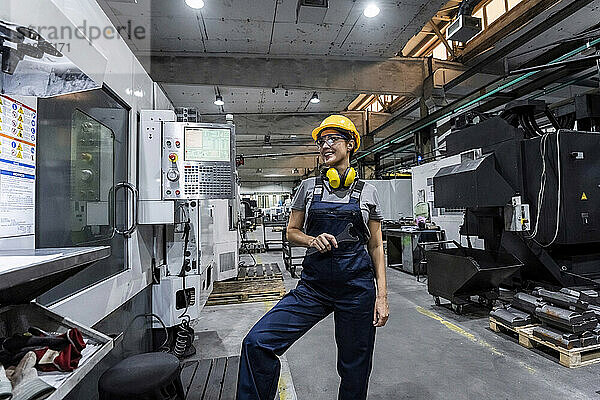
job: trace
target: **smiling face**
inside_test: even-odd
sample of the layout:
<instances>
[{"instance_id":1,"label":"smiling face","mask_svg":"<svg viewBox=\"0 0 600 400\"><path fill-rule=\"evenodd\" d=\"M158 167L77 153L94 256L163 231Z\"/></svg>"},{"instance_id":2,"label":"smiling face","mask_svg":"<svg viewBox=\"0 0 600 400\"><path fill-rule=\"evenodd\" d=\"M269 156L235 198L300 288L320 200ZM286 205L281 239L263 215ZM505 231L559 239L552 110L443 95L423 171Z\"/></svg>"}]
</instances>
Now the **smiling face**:
<instances>
[{"instance_id":1,"label":"smiling face","mask_svg":"<svg viewBox=\"0 0 600 400\"><path fill-rule=\"evenodd\" d=\"M334 129L325 129L320 133L319 139L326 139L330 138L335 140L331 145L326 141L319 149L323 162L328 166L332 167L340 164L349 162L350 155L354 146L354 141L352 140L342 139L342 134Z\"/></svg>"}]
</instances>

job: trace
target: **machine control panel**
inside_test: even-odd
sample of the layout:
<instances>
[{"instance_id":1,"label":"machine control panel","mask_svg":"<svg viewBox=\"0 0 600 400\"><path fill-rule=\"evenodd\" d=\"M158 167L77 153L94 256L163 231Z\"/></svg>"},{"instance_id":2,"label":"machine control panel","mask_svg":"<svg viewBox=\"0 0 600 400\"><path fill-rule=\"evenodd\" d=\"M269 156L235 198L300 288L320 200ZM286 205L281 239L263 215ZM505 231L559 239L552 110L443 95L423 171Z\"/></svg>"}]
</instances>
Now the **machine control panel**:
<instances>
[{"instance_id":1,"label":"machine control panel","mask_svg":"<svg viewBox=\"0 0 600 400\"><path fill-rule=\"evenodd\" d=\"M163 122L162 151L162 200L211 199L228 199L234 197L235 173L235 127L230 124L205 124L197 123Z\"/></svg>"}]
</instances>

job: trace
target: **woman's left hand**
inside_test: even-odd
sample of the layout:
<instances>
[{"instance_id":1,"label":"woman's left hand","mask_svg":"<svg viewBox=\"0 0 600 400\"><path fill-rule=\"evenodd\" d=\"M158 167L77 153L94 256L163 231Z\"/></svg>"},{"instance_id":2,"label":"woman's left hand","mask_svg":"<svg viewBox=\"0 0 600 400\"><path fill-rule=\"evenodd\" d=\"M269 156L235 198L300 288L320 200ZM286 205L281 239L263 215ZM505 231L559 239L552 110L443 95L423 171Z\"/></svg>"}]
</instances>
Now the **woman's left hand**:
<instances>
[{"instance_id":1,"label":"woman's left hand","mask_svg":"<svg viewBox=\"0 0 600 400\"><path fill-rule=\"evenodd\" d=\"M377 296L375 303L374 316L373 325L376 327L382 327L386 324L389 317L389 308L388 303L387 296Z\"/></svg>"}]
</instances>

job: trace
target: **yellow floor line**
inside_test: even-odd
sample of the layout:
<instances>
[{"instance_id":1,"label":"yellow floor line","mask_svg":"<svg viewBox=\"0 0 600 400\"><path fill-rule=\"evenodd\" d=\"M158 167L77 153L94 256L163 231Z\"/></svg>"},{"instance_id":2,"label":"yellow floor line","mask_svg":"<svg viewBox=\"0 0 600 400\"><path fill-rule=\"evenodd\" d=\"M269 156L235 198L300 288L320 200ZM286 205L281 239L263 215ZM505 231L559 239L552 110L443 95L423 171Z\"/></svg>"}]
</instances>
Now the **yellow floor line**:
<instances>
[{"instance_id":1,"label":"yellow floor line","mask_svg":"<svg viewBox=\"0 0 600 400\"><path fill-rule=\"evenodd\" d=\"M457 325L445 320L440 316L430 311L423 308L424 307L417 306L416 309L418 312L430 318L434 319L438 321L449 329L465 337L471 341L479 344L484 347L488 349L493 353L500 356L504 356L504 354L499 351L493 346L482 339L478 339L472 334ZM536 370L522 361L518 360L516 361L522 366L529 372L533 374Z\"/></svg>"},{"instance_id":2,"label":"yellow floor line","mask_svg":"<svg viewBox=\"0 0 600 400\"><path fill-rule=\"evenodd\" d=\"M434 313L419 306L415 307L418 312L422 314L438 321L449 329L465 337L471 341L478 343L485 347L489 349L495 354L500 355L504 355L488 343L480 339L478 339L472 334L468 332L459 326L445 320L441 317Z\"/></svg>"}]
</instances>

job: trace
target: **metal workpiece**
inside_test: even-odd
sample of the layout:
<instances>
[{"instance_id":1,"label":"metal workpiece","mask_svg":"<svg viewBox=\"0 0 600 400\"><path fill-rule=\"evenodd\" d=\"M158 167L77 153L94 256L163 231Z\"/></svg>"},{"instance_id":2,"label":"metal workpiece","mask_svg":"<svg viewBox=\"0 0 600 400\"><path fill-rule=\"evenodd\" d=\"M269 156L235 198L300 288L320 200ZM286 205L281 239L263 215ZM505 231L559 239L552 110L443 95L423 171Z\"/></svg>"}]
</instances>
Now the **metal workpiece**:
<instances>
[{"instance_id":1,"label":"metal workpiece","mask_svg":"<svg viewBox=\"0 0 600 400\"><path fill-rule=\"evenodd\" d=\"M511 304L515 308L524 311L530 314L535 314L536 308L543 307L546 303L542 300L544 299L521 292L518 292L513 298Z\"/></svg>"},{"instance_id":2,"label":"metal workpiece","mask_svg":"<svg viewBox=\"0 0 600 400\"><path fill-rule=\"evenodd\" d=\"M543 323L567 332L580 333L594 329L597 325L598 322L594 314L590 312L586 312L583 314L552 306L546 305L536 309L535 314Z\"/></svg>"},{"instance_id":3,"label":"metal workpiece","mask_svg":"<svg viewBox=\"0 0 600 400\"><path fill-rule=\"evenodd\" d=\"M540 297L545 301L554 305L568 309L574 311L578 310L580 311L584 311L588 310L589 303L580 300L576 297L560 292L556 292L543 289L539 289L535 291L534 290L534 294Z\"/></svg>"},{"instance_id":4,"label":"metal workpiece","mask_svg":"<svg viewBox=\"0 0 600 400\"><path fill-rule=\"evenodd\" d=\"M576 298L580 301L586 302L593 305L600 306L600 298L599 293L595 290L583 290L579 291L568 288L563 288L558 292L572 296Z\"/></svg>"},{"instance_id":5,"label":"metal workpiece","mask_svg":"<svg viewBox=\"0 0 600 400\"><path fill-rule=\"evenodd\" d=\"M577 339L569 340L563 337L562 333L552 330L546 327L533 327L533 335L537 338L549 342L558 346L569 350L577 347L581 347L581 340Z\"/></svg>"},{"instance_id":6,"label":"metal workpiece","mask_svg":"<svg viewBox=\"0 0 600 400\"><path fill-rule=\"evenodd\" d=\"M532 318L529 314L523 313L517 310L518 314L503 308L499 308L494 310L490 313L490 316L503 323L512 327L521 327L529 324L532 322Z\"/></svg>"}]
</instances>

